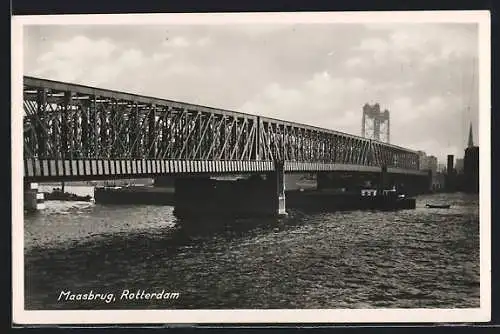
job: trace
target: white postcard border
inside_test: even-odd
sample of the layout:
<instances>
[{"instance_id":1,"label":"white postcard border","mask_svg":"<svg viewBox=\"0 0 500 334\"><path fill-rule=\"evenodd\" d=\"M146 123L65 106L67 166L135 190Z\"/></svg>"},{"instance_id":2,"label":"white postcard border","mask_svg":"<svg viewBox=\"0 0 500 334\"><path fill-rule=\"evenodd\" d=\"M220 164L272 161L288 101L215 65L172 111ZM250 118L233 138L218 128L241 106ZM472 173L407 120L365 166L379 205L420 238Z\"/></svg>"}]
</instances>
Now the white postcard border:
<instances>
[{"instance_id":1,"label":"white postcard border","mask_svg":"<svg viewBox=\"0 0 500 334\"><path fill-rule=\"evenodd\" d=\"M268 13L180 14L145 14L14 16L12 20L12 109L11 113L12 153L12 232L13 323L18 324L107 324L115 323L132 324L139 323L174 324L217 323L392 323L482 322L489 321L491 316L491 197L491 150L490 146L491 78L490 15L488 11L423 11L419 12L360 12ZM480 108L479 112L480 180L480 308L470 309L366 309L246 310L150 310L28 311L24 309L24 241L23 218L23 162L22 113L16 111L23 109L22 81L23 75L23 26L39 24L61 25L106 24L150 25L155 24L277 24L304 23L430 23L477 23L479 27L479 94Z\"/></svg>"}]
</instances>

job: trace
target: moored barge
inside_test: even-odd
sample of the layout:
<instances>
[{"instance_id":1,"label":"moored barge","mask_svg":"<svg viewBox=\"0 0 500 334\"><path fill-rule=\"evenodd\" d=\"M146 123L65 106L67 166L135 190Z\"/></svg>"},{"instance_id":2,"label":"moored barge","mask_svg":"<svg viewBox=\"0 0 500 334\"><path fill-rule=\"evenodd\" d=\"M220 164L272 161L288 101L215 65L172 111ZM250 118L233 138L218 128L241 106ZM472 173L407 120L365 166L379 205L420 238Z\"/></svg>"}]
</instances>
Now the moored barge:
<instances>
[{"instance_id":1,"label":"moored barge","mask_svg":"<svg viewBox=\"0 0 500 334\"><path fill-rule=\"evenodd\" d=\"M375 189L363 189L359 192L340 192L336 190L302 190L287 192L286 201L287 208L293 208L317 211L337 211L360 210L393 210L416 209L416 199L412 198L408 198L405 194L398 193L395 189L379 191Z\"/></svg>"}]
</instances>

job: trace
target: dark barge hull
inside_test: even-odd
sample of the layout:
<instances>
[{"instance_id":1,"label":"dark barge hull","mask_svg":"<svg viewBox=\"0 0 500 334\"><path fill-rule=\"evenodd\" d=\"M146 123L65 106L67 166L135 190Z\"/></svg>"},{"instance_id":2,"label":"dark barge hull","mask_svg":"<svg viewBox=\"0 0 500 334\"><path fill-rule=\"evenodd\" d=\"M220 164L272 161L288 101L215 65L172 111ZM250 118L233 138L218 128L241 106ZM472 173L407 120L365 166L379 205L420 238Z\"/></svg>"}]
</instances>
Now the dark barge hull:
<instances>
[{"instance_id":1,"label":"dark barge hull","mask_svg":"<svg viewBox=\"0 0 500 334\"><path fill-rule=\"evenodd\" d=\"M270 202L264 196L260 196L257 191L234 192L230 191L232 187L228 188L228 192L212 191L203 194L202 189L191 197L186 205L177 206L174 188L144 187L125 187L123 188L96 188L94 194L95 202L99 204L126 204L167 205L176 206L175 212L183 217L192 216L250 216L268 215ZM412 198L399 198L388 196L364 196L352 194L314 190L304 191L286 191L286 208L308 211L338 211L361 210L392 210L415 209L416 201Z\"/></svg>"},{"instance_id":2,"label":"dark barge hull","mask_svg":"<svg viewBox=\"0 0 500 334\"><path fill-rule=\"evenodd\" d=\"M146 187L133 186L133 187L114 188L104 187L95 187L94 194L95 203L102 204L134 204L157 205L174 205L174 188Z\"/></svg>"},{"instance_id":3,"label":"dark barge hull","mask_svg":"<svg viewBox=\"0 0 500 334\"><path fill-rule=\"evenodd\" d=\"M44 193L44 199L47 201L80 201L89 202L93 199L92 198L91 196L81 196L73 194L67 193L52 193L46 192L48 193Z\"/></svg>"},{"instance_id":4,"label":"dark barge hull","mask_svg":"<svg viewBox=\"0 0 500 334\"><path fill-rule=\"evenodd\" d=\"M311 211L338 211L361 210L393 210L416 209L416 200L413 198L400 198L389 196L364 196L356 194L337 193L325 191L295 191L287 193L286 202L287 208L293 208Z\"/></svg>"}]
</instances>

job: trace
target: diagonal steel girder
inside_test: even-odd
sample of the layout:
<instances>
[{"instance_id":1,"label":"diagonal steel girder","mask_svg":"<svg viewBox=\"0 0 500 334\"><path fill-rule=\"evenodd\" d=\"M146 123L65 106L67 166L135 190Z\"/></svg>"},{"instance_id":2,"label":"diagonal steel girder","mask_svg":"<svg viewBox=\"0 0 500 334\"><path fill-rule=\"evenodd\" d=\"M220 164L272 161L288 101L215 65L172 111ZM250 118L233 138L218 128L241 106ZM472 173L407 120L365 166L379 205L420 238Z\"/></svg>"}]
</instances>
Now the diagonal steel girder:
<instances>
[{"instance_id":1,"label":"diagonal steel girder","mask_svg":"<svg viewBox=\"0 0 500 334\"><path fill-rule=\"evenodd\" d=\"M412 150L336 131L280 120L191 104L29 77L24 77L24 157L29 158L47 159L148 158L220 160L284 160L310 162L336 163L418 169L418 154Z\"/></svg>"}]
</instances>

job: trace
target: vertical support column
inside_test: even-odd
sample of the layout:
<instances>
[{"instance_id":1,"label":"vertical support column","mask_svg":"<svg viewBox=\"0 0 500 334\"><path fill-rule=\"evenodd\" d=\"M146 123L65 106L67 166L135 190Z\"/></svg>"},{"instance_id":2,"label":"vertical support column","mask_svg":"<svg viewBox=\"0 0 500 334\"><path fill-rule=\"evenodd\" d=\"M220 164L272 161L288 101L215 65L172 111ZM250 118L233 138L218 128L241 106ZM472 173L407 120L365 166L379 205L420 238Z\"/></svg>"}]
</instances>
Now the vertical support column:
<instances>
[{"instance_id":1,"label":"vertical support column","mask_svg":"<svg viewBox=\"0 0 500 334\"><path fill-rule=\"evenodd\" d=\"M47 118L45 114L47 102L47 89L39 89L37 93L37 121L35 128L36 135L38 146L38 158L42 158L46 157L46 143L48 139L45 132L43 127L48 123L45 123Z\"/></svg>"},{"instance_id":2,"label":"vertical support column","mask_svg":"<svg viewBox=\"0 0 500 334\"><path fill-rule=\"evenodd\" d=\"M217 150L215 153L216 158L219 154L220 155L222 160L225 160L225 156L223 150L225 148L224 145L226 138L229 134L227 133L228 121L227 123L228 117L224 115L221 120L222 125L221 126L219 132L219 140L220 138L218 145Z\"/></svg>"},{"instance_id":3,"label":"vertical support column","mask_svg":"<svg viewBox=\"0 0 500 334\"><path fill-rule=\"evenodd\" d=\"M128 127L128 152L132 158L143 158L140 154L139 147L138 139L139 133L138 125L139 123L138 119L139 115L139 107L135 102L130 102L129 118ZM127 143L126 139L127 135L125 134L125 140Z\"/></svg>"},{"instance_id":4,"label":"vertical support column","mask_svg":"<svg viewBox=\"0 0 500 334\"><path fill-rule=\"evenodd\" d=\"M71 93L66 91L65 93L64 91L63 103L63 107L61 119L62 120L61 129L61 155L63 159L65 159L69 156L71 157L68 153L68 128L70 128L69 124L68 123L68 108L70 107L71 97Z\"/></svg>"},{"instance_id":5,"label":"vertical support column","mask_svg":"<svg viewBox=\"0 0 500 334\"><path fill-rule=\"evenodd\" d=\"M275 169L274 174L275 172L276 186L278 203L278 213L277 211L278 216L286 216L287 214L286 210L285 191L285 184L284 165L284 161L275 161L274 166L275 164Z\"/></svg>"},{"instance_id":6,"label":"vertical support column","mask_svg":"<svg viewBox=\"0 0 500 334\"><path fill-rule=\"evenodd\" d=\"M83 157L89 157L90 155L90 146L91 146L89 142L89 113L91 104L90 100L84 100L80 102L82 110L81 113L81 144Z\"/></svg>"},{"instance_id":7,"label":"vertical support column","mask_svg":"<svg viewBox=\"0 0 500 334\"><path fill-rule=\"evenodd\" d=\"M197 156L199 156L202 154L199 152L203 150L203 142L202 144L203 139L202 137L203 131L204 119L208 120L209 116L201 112L198 118L196 126L195 133L194 145L191 151L188 153L191 158L196 160ZM197 153L196 150L198 145L200 145L200 149Z\"/></svg>"},{"instance_id":8,"label":"vertical support column","mask_svg":"<svg viewBox=\"0 0 500 334\"><path fill-rule=\"evenodd\" d=\"M109 125L109 156L113 158L117 157L117 152L116 148L119 144L118 137L117 139L117 134L119 130L117 119L117 112L118 104L117 100L112 99L109 105L110 106Z\"/></svg>"},{"instance_id":9,"label":"vertical support column","mask_svg":"<svg viewBox=\"0 0 500 334\"><path fill-rule=\"evenodd\" d=\"M148 138L146 154L148 158L153 159L156 157L156 149L155 145L156 131L156 109L155 105L151 105L150 107L150 111L148 115Z\"/></svg>"},{"instance_id":10,"label":"vertical support column","mask_svg":"<svg viewBox=\"0 0 500 334\"><path fill-rule=\"evenodd\" d=\"M89 140L92 140L91 155L92 158L97 158L102 156L101 149L102 151L102 146L99 145L99 133L97 113L97 98L95 95L91 95L90 98L89 112L89 116L90 124L92 129L92 133Z\"/></svg>"},{"instance_id":11,"label":"vertical support column","mask_svg":"<svg viewBox=\"0 0 500 334\"><path fill-rule=\"evenodd\" d=\"M426 193L430 192L432 190L433 182L433 178L434 176L432 170L428 170L428 177L427 175L428 180L427 185L428 185L426 189L425 190Z\"/></svg>"},{"instance_id":12,"label":"vertical support column","mask_svg":"<svg viewBox=\"0 0 500 334\"><path fill-rule=\"evenodd\" d=\"M44 199L44 194L39 192L38 191L38 184L34 183L26 182L24 185L24 210L31 212L35 212L45 208Z\"/></svg>"},{"instance_id":13,"label":"vertical support column","mask_svg":"<svg viewBox=\"0 0 500 334\"><path fill-rule=\"evenodd\" d=\"M71 159L80 158L82 157L82 152L83 152L81 136L82 134L82 127L79 122L80 120L80 116L82 113L82 107L80 103L78 106L78 111L73 112L73 116L71 122L72 129L71 134L71 144L69 152L70 152ZM73 102L73 99L77 97L70 93L70 101Z\"/></svg>"},{"instance_id":14,"label":"vertical support column","mask_svg":"<svg viewBox=\"0 0 500 334\"><path fill-rule=\"evenodd\" d=\"M316 176L317 184L317 189L320 190L327 189L331 188L332 181L330 177L331 175L330 173L326 172L318 172Z\"/></svg>"},{"instance_id":15,"label":"vertical support column","mask_svg":"<svg viewBox=\"0 0 500 334\"><path fill-rule=\"evenodd\" d=\"M380 179L379 186L379 190L382 191L387 188L387 165L383 165L381 168Z\"/></svg>"},{"instance_id":16,"label":"vertical support column","mask_svg":"<svg viewBox=\"0 0 500 334\"><path fill-rule=\"evenodd\" d=\"M110 149L108 146L109 141L108 140L108 126L107 115L108 109L107 111L108 102L101 102L100 104L99 117L100 121L99 134L101 154L101 157L110 157Z\"/></svg>"},{"instance_id":17,"label":"vertical support column","mask_svg":"<svg viewBox=\"0 0 500 334\"><path fill-rule=\"evenodd\" d=\"M237 117L236 116L234 120L234 124L231 130L230 139L228 144L226 148L228 158L231 158L231 154L235 149L236 155L237 157L239 152L237 140L238 136L238 130L241 125L243 122Z\"/></svg>"},{"instance_id":18,"label":"vertical support column","mask_svg":"<svg viewBox=\"0 0 500 334\"><path fill-rule=\"evenodd\" d=\"M81 111L81 106L77 106L79 107L78 111L73 112L72 115L70 127L71 134L71 138L70 153L71 159L80 158L82 157L81 142L80 133L81 135L81 128L79 124L79 115ZM70 93L70 100L73 101L74 96Z\"/></svg>"},{"instance_id":19,"label":"vertical support column","mask_svg":"<svg viewBox=\"0 0 500 334\"><path fill-rule=\"evenodd\" d=\"M260 117L257 117L256 125L255 140L255 155L254 159L257 161L261 160L260 159L261 153L261 121Z\"/></svg>"}]
</instances>

